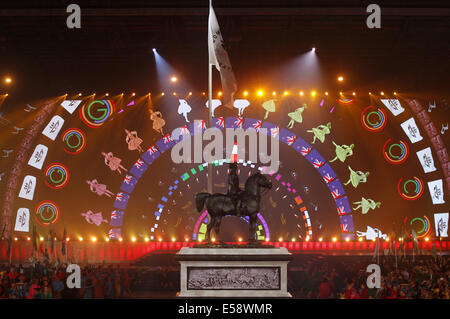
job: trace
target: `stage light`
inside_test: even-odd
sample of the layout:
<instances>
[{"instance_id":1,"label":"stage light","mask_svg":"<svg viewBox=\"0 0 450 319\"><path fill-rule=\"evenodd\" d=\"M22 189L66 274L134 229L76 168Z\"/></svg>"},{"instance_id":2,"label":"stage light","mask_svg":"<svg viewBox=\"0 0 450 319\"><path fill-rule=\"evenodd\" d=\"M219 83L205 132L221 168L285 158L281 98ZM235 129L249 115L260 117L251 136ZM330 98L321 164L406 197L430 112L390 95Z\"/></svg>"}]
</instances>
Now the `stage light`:
<instances>
[{"instance_id":1,"label":"stage light","mask_svg":"<svg viewBox=\"0 0 450 319\"><path fill-rule=\"evenodd\" d=\"M297 240L294 238L292 238L291 241L294 242Z\"/></svg>"},{"instance_id":2,"label":"stage light","mask_svg":"<svg viewBox=\"0 0 450 319\"><path fill-rule=\"evenodd\" d=\"M91 95L95 96L97 94L95 92Z\"/></svg>"},{"instance_id":3,"label":"stage light","mask_svg":"<svg viewBox=\"0 0 450 319\"><path fill-rule=\"evenodd\" d=\"M154 52L156 52L156 49L154 48L151 50Z\"/></svg>"},{"instance_id":4,"label":"stage light","mask_svg":"<svg viewBox=\"0 0 450 319\"><path fill-rule=\"evenodd\" d=\"M185 241L188 242L189 240L188 236L187 238L186 236Z\"/></svg>"},{"instance_id":5,"label":"stage light","mask_svg":"<svg viewBox=\"0 0 450 319\"><path fill-rule=\"evenodd\" d=\"M342 82L344 80L343 76L340 76L337 78L339 82Z\"/></svg>"},{"instance_id":6,"label":"stage light","mask_svg":"<svg viewBox=\"0 0 450 319\"><path fill-rule=\"evenodd\" d=\"M350 238L348 237L346 237L345 241L348 242L349 242Z\"/></svg>"},{"instance_id":7,"label":"stage light","mask_svg":"<svg viewBox=\"0 0 450 319\"><path fill-rule=\"evenodd\" d=\"M10 84L12 81L13 80L9 77L6 77L5 79L5 83Z\"/></svg>"},{"instance_id":8,"label":"stage light","mask_svg":"<svg viewBox=\"0 0 450 319\"><path fill-rule=\"evenodd\" d=\"M336 242L337 240L336 236L335 238L334 236L332 239L333 242Z\"/></svg>"},{"instance_id":9,"label":"stage light","mask_svg":"<svg viewBox=\"0 0 450 319\"><path fill-rule=\"evenodd\" d=\"M276 92L274 90L272 93L273 96L276 96Z\"/></svg>"},{"instance_id":10,"label":"stage light","mask_svg":"<svg viewBox=\"0 0 450 319\"><path fill-rule=\"evenodd\" d=\"M389 242L390 238L389 240L389 237L386 237L385 241Z\"/></svg>"},{"instance_id":11,"label":"stage light","mask_svg":"<svg viewBox=\"0 0 450 319\"><path fill-rule=\"evenodd\" d=\"M397 93L395 92L392 94L397 95Z\"/></svg>"},{"instance_id":12,"label":"stage light","mask_svg":"<svg viewBox=\"0 0 450 319\"><path fill-rule=\"evenodd\" d=\"M384 94L384 92L382 90L380 94L383 96Z\"/></svg>"},{"instance_id":13,"label":"stage light","mask_svg":"<svg viewBox=\"0 0 450 319\"><path fill-rule=\"evenodd\" d=\"M121 95L123 96L124 94L122 91Z\"/></svg>"},{"instance_id":14,"label":"stage light","mask_svg":"<svg viewBox=\"0 0 450 319\"><path fill-rule=\"evenodd\" d=\"M328 92L325 92L325 95L328 96Z\"/></svg>"},{"instance_id":15,"label":"stage light","mask_svg":"<svg viewBox=\"0 0 450 319\"><path fill-rule=\"evenodd\" d=\"M403 241L403 238L401 237L399 237L399 241Z\"/></svg>"},{"instance_id":16,"label":"stage light","mask_svg":"<svg viewBox=\"0 0 450 319\"><path fill-rule=\"evenodd\" d=\"M363 240L363 238L361 237L358 239L361 243Z\"/></svg>"},{"instance_id":17,"label":"stage light","mask_svg":"<svg viewBox=\"0 0 450 319\"><path fill-rule=\"evenodd\" d=\"M247 93L249 92L245 91L243 92L244 96L247 96L249 94Z\"/></svg>"},{"instance_id":18,"label":"stage light","mask_svg":"<svg viewBox=\"0 0 450 319\"><path fill-rule=\"evenodd\" d=\"M309 238L310 240L309 236L310 235L306 236L306 242L309 242Z\"/></svg>"},{"instance_id":19,"label":"stage light","mask_svg":"<svg viewBox=\"0 0 450 319\"><path fill-rule=\"evenodd\" d=\"M338 93L341 95L343 95L343 93L341 92Z\"/></svg>"},{"instance_id":20,"label":"stage light","mask_svg":"<svg viewBox=\"0 0 450 319\"><path fill-rule=\"evenodd\" d=\"M191 96L192 96L192 92L189 92L188 95Z\"/></svg>"},{"instance_id":21,"label":"stage light","mask_svg":"<svg viewBox=\"0 0 450 319\"><path fill-rule=\"evenodd\" d=\"M282 242L283 240L283 238L281 237L279 237L279 242Z\"/></svg>"},{"instance_id":22,"label":"stage light","mask_svg":"<svg viewBox=\"0 0 450 319\"><path fill-rule=\"evenodd\" d=\"M300 96L303 96L304 94L303 90L302 92L301 90L299 93Z\"/></svg>"},{"instance_id":23,"label":"stage light","mask_svg":"<svg viewBox=\"0 0 450 319\"><path fill-rule=\"evenodd\" d=\"M177 82L177 77L173 76L172 76L170 80L172 81L170 82L174 82L172 83Z\"/></svg>"},{"instance_id":24,"label":"stage light","mask_svg":"<svg viewBox=\"0 0 450 319\"><path fill-rule=\"evenodd\" d=\"M374 238L371 240L374 242L377 240Z\"/></svg>"},{"instance_id":25,"label":"stage light","mask_svg":"<svg viewBox=\"0 0 450 319\"><path fill-rule=\"evenodd\" d=\"M82 96L82 93L77 94L80 96Z\"/></svg>"},{"instance_id":26,"label":"stage light","mask_svg":"<svg viewBox=\"0 0 450 319\"><path fill-rule=\"evenodd\" d=\"M316 48L314 46L311 51L314 52L316 51Z\"/></svg>"},{"instance_id":27,"label":"stage light","mask_svg":"<svg viewBox=\"0 0 450 319\"><path fill-rule=\"evenodd\" d=\"M213 242L217 241L216 240L215 237L212 237L211 240Z\"/></svg>"},{"instance_id":28,"label":"stage light","mask_svg":"<svg viewBox=\"0 0 450 319\"><path fill-rule=\"evenodd\" d=\"M97 240L97 239L94 235L92 238L91 236L91 241L94 242L98 241Z\"/></svg>"},{"instance_id":29,"label":"stage light","mask_svg":"<svg viewBox=\"0 0 450 319\"><path fill-rule=\"evenodd\" d=\"M222 92L220 90L218 93L218 96L222 96Z\"/></svg>"},{"instance_id":30,"label":"stage light","mask_svg":"<svg viewBox=\"0 0 450 319\"><path fill-rule=\"evenodd\" d=\"M266 237L265 240L267 242L269 242L269 238Z\"/></svg>"},{"instance_id":31,"label":"stage light","mask_svg":"<svg viewBox=\"0 0 450 319\"><path fill-rule=\"evenodd\" d=\"M104 94L107 96L109 96L109 93Z\"/></svg>"},{"instance_id":32,"label":"stage light","mask_svg":"<svg viewBox=\"0 0 450 319\"><path fill-rule=\"evenodd\" d=\"M289 94L288 91L284 91L284 93L283 93L285 96Z\"/></svg>"},{"instance_id":33,"label":"stage light","mask_svg":"<svg viewBox=\"0 0 450 319\"><path fill-rule=\"evenodd\" d=\"M370 95L373 93L369 92L369 96Z\"/></svg>"},{"instance_id":34,"label":"stage light","mask_svg":"<svg viewBox=\"0 0 450 319\"><path fill-rule=\"evenodd\" d=\"M173 237L171 238L172 242L175 242L177 240L175 239L177 238Z\"/></svg>"},{"instance_id":35,"label":"stage light","mask_svg":"<svg viewBox=\"0 0 450 319\"><path fill-rule=\"evenodd\" d=\"M8 93L4 95L6 96L10 95L8 94Z\"/></svg>"},{"instance_id":36,"label":"stage light","mask_svg":"<svg viewBox=\"0 0 450 319\"><path fill-rule=\"evenodd\" d=\"M134 237L131 238L132 242L136 242L137 238L136 240L136 237L132 236Z\"/></svg>"},{"instance_id":37,"label":"stage light","mask_svg":"<svg viewBox=\"0 0 450 319\"><path fill-rule=\"evenodd\" d=\"M66 242L69 242L70 240L70 238L68 237L66 237Z\"/></svg>"},{"instance_id":38,"label":"stage light","mask_svg":"<svg viewBox=\"0 0 450 319\"><path fill-rule=\"evenodd\" d=\"M197 241L202 242L202 239L200 238L197 239L199 240Z\"/></svg>"},{"instance_id":39,"label":"stage light","mask_svg":"<svg viewBox=\"0 0 450 319\"><path fill-rule=\"evenodd\" d=\"M13 239L16 241L19 239L16 237Z\"/></svg>"},{"instance_id":40,"label":"stage light","mask_svg":"<svg viewBox=\"0 0 450 319\"><path fill-rule=\"evenodd\" d=\"M110 241L110 238L109 237L105 237L105 241L108 242Z\"/></svg>"},{"instance_id":41,"label":"stage light","mask_svg":"<svg viewBox=\"0 0 450 319\"><path fill-rule=\"evenodd\" d=\"M425 237L425 241L428 242L429 241L429 237Z\"/></svg>"},{"instance_id":42,"label":"stage light","mask_svg":"<svg viewBox=\"0 0 450 319\"><path fill-rule=\"evenodd\" d=\"M352 92L352 95L355 96L356 94L356 92Z\"/></svg>"},{"instance_id":43,"label":"stage light","mask_svg":"<svg viewBox=\"0 0 450 319\"><path fill-rule=\"evenodd\" d=\"M43 242L44 238L42 236L39 238L41 242L42 240Z\"/></svg>"},{"instance_id":44,"label":"stage light","mask_svg":"<svg viewBox=\"0 0 450 319\"><path fill-rule=\"evenodd\" d=\"M178 94L175 92L172 93L174 97L175 96Z\"/></svg>"},{"instance_id":45,"label":"stage light","mask_svg":"<svg viewBox=\"0 0 450 319\"><path fill-rule=\"evenodd\" d=\"M133 93L132 92L132 96L135 96L137 94Z\"/></svg>"},{"instance_id":46,"label":"stage light","mask_svg":"<svg viewBox=\"0 0 450 319\"><path fill-rule=\"evenodd\" d=\"M242 242L242 238L240 236L238 239L239 242Z\"/></svg>"},{"instance_id":47,"label":"stage light","mask_svg":"<svg viewBox=\"0 0 450 319\"><path fill-rule=\"evenodd\" d=\"M81 237L79 237L79 241L82 242L83 240L83 238Z\"/></svg>"},{"instance_id":48,"label":"stage light","mask_svg":"<svg viewBox=\"0 0 450 319\"><path fill-rule=\"evenodd\" d=\"M149 242L149 237L145 237L145 242Z\"/></svg>"},{"instance_id":49,"label":"stage light","mask_svg":"<svg viewBox=\"0 0 450 319\"><path fill-rule=\"evenodd\" d=\"M263 91L261 90L260 89L257 93L259 97L260 95L260 98L263 94Z\"/></svg>"},{"instance_id":50,"label":"stage light","mask_svg":"<svg viewBox=\"0 0 450 319\"><path fill-rule=\"evenodd\" d=\"M206 93L204 92L202 92L202 95L206 95Z\"/></svg>"},{"instance_id":51,"label":"stage light","mask_svg":"<svg viewBox=\"0 0 450 319\"><path fill-rule=\"evenodd\" d=\"M317 95L316 94L316 91L312 91L311 94L313 96Z\"/></svg>"},{"instance_id":52,"label":"stage light","mask_svg":"<svg viewBox=\"0 0 450 319\"><path fill-rule=\"evenodd\" d=\"M119 239L119 242L123 242L123 238L121 236Z\"/></svg>"},{"instance_id":53,"label":"stage light","mask_svg":"<svg viewBox=\"0 0 450 319\"><path fill-rule=\"evenodd\" d=\"M160 236L158 239L159 242L162 242L162 238Z\"/></svg>"},{"instance_id":54,"label":"stage light","mask_svg":"<svg viewBox=\"0 0 450 319\"><path fill-rule=\"evenodd\" d=\"M32 239L29 237L27 237L27 241L30 241Z\"/></svg>"},{"instance_id":55,"label":"stage light","mask_svg":"<svg viewBox=\"0 0 450 319\"><path fill-rule=\"evenodd\" d=\"M162 91L161 96L164 96L166 94L163 92Z\"/></svg>"}]
</instances>

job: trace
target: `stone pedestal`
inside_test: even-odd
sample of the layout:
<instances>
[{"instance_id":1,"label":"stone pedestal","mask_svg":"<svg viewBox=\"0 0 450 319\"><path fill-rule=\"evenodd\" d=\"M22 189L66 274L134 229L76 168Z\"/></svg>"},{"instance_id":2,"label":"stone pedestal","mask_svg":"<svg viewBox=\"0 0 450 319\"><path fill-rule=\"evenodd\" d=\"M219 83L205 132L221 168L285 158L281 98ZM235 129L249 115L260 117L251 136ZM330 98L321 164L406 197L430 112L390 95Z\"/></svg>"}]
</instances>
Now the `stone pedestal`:
<instances>
[{"instance_id":1,"label":"stone pedestal","mask_svg":"<svg viewBox=\"0 0 450 319\"><path fill-rule=\"evenodd\" d=\"M177 253L175 258L181 263L180 273L181 277L180 283L181 287L178 297L185 298L202 298L206 297L219 298L223 297L252 298L289 298L293 296L287 291L287 264L293 258L286 248L246 248L240 247L230 248L194 248L184 247Z\"/></svg>"}]
</instances>

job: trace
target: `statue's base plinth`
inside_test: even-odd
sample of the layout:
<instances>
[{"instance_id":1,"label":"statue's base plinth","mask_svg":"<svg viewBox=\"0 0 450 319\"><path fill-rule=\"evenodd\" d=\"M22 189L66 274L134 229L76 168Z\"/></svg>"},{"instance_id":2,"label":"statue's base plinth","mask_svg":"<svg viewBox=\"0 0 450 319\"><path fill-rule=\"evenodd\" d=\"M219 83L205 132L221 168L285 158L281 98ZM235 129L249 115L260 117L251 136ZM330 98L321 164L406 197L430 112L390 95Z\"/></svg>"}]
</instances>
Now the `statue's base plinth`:
<instances>
[{"instance_id":1,"label":"statue's base plinth","mask_svg":"<svg viewBox=\"0 0 450 319\"><path fill-rule=\"evenodd\" d=\"M180 276L181 289L177 297L186 298L203 298L208 297L217 298L221 297L254 298L289 298L293 296L287 291L287 264L293 258L286 248L245 248L241 246L237 248L195 248L183 247L176 255L176 259L181 263Z\"/></svg>"}]
</instances>

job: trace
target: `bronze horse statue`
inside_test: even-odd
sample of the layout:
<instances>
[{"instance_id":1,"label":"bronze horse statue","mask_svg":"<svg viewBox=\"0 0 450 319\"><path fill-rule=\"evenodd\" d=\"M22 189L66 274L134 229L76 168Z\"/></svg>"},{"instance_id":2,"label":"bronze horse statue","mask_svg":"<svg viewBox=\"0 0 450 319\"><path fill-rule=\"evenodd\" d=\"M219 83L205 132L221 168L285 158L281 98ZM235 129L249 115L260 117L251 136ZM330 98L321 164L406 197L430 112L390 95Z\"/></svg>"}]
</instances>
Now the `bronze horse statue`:
<instances>
[{"instance_id":1,"label":"bronze horse statue","mask_svg":"<svg viewBox=\"0 0 450 319\"><path fill-rule=\"evenodd\" d=\"M195 198L197 211L201 212L206 203L206 208L210 216L210 221L207 227L206 236L205 240L209 242L213 227L217 237L219 236L220 225L223 217L228 215L241 216L249 216L249 237L248 241L252 242L256 241L257 219L257 215L260 209L261 192L260 187L270 189L273 185L266 177L258 172L249 177L245 184L245 190L239 190L233 194L222 194L218 193L212 194L203 192L196 194Z\"/></svg>"}]
</instances>

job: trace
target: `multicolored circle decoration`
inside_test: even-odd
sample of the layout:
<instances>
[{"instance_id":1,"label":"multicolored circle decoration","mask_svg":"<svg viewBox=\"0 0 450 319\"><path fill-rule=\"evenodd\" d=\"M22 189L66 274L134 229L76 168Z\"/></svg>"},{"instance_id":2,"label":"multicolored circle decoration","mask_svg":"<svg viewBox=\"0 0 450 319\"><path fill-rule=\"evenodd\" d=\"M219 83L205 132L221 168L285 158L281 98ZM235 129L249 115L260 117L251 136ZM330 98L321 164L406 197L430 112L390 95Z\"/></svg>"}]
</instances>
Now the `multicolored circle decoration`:
<instances>
[{"instance_id":1,"label":"multicolored circle decoration","mask_svg":"<svg viewBox=\"0 0 450 319\"><path fill-rule=\"evenodd\" d=\"M385 127L387 123L387 119L386 112L382 109L371 106L368 106L361 114L361 120L363 127L367 130L371 132L376 132L380 131Z\"/></svg>"},{"instance_id":2,"label":"multicolored circle decoration","mask_svg":"<svg viewBox=\"0 0 450 319\"><path fill-rule=\"evenodd\" d=\"M69 172L67 168L63 164L59 163L53 163L46 167L45 172L44 172L46 177L45 181L46 185L54 189L58 189L62 188L66 186L69 180Z\"/></svg>"},{"instance_id":3,"label":"multicolored circle decoration","mask_svg":"<svg viewBox=\"0 0 450 319\"><path fill-rule=\"evenodd\" d=\"M79 153L85 148L86 144L86 136L80 129L74 128L69 128L64 132L62 136L62 140L64 144L64 151L70 154L75 154Z\"/></svg>"},{"instance_id":4,"label":"multicolored circle decoration","mask_svg":"<svg viewBox=\"0 0 450 319\"><path fill-rule=\"evenodd\" d=\"M60 211L58 207L54 202L50 201L41 201L37 206L35 212L35 217L37 222L41 225L46 227L57 222L60 216Z\"/></svg>"},{"instance_id":5,"label":"multicolored circle decoration","mask_svg":"<svg viewBox=\"0 0 450 319\"><path fill-rule=\"evenodd\" d=\"M401 140L397 143L390 143L392 139L388 139L384 145L383 148L383 154L385 159L391 164L400 164L405 162L409 155L409 148L407 144Z\"/></svg>"},{"instance_id":6,"label":"multicolored circle decoration","mask_svg":"<svg viewBox=\"0 0 450 319\"><path fill-rule=\"evenodd\" d=\"M399 181L398 186L398 192L403 199L410 200L415 200L419 199L422 195L424 191L424 184L422 180L416 177L411 178L413 179L405 179L401 178Z\"/></svg>"},{"instance_id":7,"label":"multicolored circle decoration","mask_svg":"<svg viewBox=\"0 0 450 319\"><path fill-rule=\"evenodd\" d=\"M82 121L87 125L92 128L97 128L104 124L105 121L114 113L115 109L115 103L111 100L96 100L89 103L85 103L79 110L79 114Z\"/></svg>"},{"instance_id":8,"label":"multicolored circle decoration","mask_svg":"<svg viewBox=\"0 0 450 319\"><path fill-rule=\"evenodd\" d=\"M416 217L412 219L408 222L409 219L407 215L404 220L404 222L406 233L409 238L412 238L412 231L413 229L416 234L416 238L421 238L425 237L429 235L431 231L430 223L429 219L425 216L422 217L424 218Z\"/></svg>"}]
</instances>

